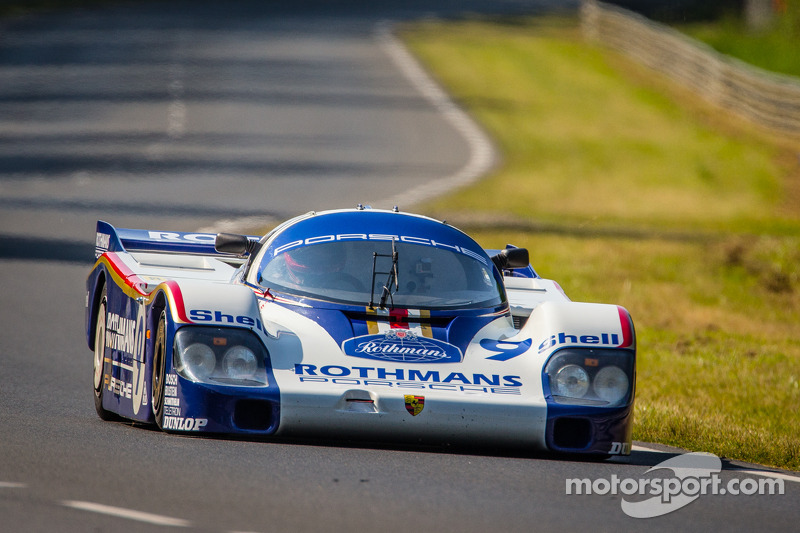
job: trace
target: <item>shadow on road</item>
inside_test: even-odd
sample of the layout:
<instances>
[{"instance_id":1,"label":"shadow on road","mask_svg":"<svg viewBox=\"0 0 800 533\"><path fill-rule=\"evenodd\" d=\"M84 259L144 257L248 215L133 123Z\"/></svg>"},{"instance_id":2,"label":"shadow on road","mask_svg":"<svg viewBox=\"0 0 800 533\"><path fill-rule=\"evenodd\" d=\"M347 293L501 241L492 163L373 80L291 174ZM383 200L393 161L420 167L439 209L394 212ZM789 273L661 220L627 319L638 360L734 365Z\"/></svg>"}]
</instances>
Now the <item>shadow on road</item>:
<instances>
[{"instance_id":1,"label":"shadow on road","mask_svg":"<svg viewBox=\"0 0 800 533\"><path fill-rule=\"evenodd\" d=\"M24 237L4 235L0 235L0 260L13 259L44 261L55 261L79 264L89 268L94 260L94 246L92 242L70 241L55 239L48 239L32 237Z\"/></svg>"}]
</instances>

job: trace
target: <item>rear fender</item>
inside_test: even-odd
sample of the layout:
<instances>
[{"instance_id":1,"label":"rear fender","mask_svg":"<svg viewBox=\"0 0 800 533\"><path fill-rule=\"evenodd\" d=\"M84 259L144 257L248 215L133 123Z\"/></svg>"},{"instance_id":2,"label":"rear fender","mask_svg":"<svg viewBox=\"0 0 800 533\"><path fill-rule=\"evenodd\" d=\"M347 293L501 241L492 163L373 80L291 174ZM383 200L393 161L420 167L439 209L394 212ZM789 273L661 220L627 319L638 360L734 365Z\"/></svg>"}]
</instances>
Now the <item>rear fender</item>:
<instances>
[{"instance_id":1,"label":"rear fender","mask_svg":"<svg viewBox=\"0 0 800 533\"><path fill-rule=\"evenodd\" d=\"M94 350L95 332L98 308L103 287L106 283L106 274L105 269L101 266L97 266L90 274L87 279L86 286L85 319L85 328L87 336L87 343L90 350Z\"/></svg>"}]
</instances>

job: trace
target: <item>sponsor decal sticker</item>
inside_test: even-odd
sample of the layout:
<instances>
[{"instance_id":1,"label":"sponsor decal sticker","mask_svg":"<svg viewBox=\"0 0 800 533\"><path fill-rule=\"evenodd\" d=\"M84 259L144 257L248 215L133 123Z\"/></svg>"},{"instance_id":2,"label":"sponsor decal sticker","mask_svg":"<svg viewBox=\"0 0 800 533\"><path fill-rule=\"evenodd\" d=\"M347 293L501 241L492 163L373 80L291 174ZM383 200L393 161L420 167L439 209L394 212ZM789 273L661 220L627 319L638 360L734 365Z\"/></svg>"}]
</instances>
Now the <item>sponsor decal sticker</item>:
<instances>
[{"instance_id":1,"label":"sponsor decal sticker","mask_svg":"<svg viewBox=\"0 0 800 533\"><path fill-rule=\"evenodd\" d=\"M508 375L453 372L445 373L438 370L370 367L366 366L356 366L350 367L335 365L320 366L309 364L295 364L294 371L301 383L325 383L342 386L390 387L405 389L444 391L472 394L507 394L520 395L523 384L521 377L517 375Z\"/></svg>"},{"instance_id":2,"label":"sponsor decal sticker","mask_svg":"<svg viewBox=\"0 0 800 533\"><path fill-rule=\"evenodd\" d=\"M627 442L612 442L611 448L608 452L609 455L629 455L631 450L631 443Z\"/></svg>"},{"instance_id":3,"label":"sponsor decal sticker","mask_svg":"<svg viewBox=\"0 0 800 533\"><path fill-rule=\"evenodd\" d=\"M367 321L368 333L375 335L385 333L391 329L403 329L410 330L419 336L429 338L433 338L433 332L430 324L426 322L430 317L430 311L419 309L406 309L402 308L386 309L375 309L367 307L366 312L369 317L376 317ZM380 316L381 320L377 320Z\"/></svg>"},{"instance_id":4,"label":"sponsor decal sticker","mask_svg":"<svg viewBox=\"0 0 800 533\"><path fill-rule=\"evenodd\" d=\"M167 430L188 431L199 431L208 424L208 420L204 418L186 418L170 416L164 416L163 421L163 429Z\"/></svg>"},{"instance_id":5,"label":"sponsor decal sticker","mask_svg":"<svg viewBox=\"0 0 800 533\"><path fill-rule=\"evenodd\" d=\"M196 234L172 232L148 231L148 236L150 240L173 242L186 242L206 244L213 244L216 238L216 234L206 234L196 233Z\"/></svg>"},{"instance_id":6,"label":"sponsor decal sticker","mask_svg":"<svg viewBox=\"0 0 800 533\"><path fill-rule=\"evenodd\" d=\"M408 363L456 363L461 362L462 358L461 350L455 346L436 339L422 337L410 330L402 329L392 329L382 334L361 336L349 339L342 343L342 351L349 356L384 361Z\"/></svg>"},{"instance_id":7,"label":"sponsor decal sticker","mask_svg":"<svg viewBox=\"0 0 800 533\"><path fill-rule=\"evenodd\" d=\"M528 339L520 342L503 341L499 341L491 339L481 339L480 346L489 351L498 353L486 358L492 360L505 361L518 356L528 351L532 344L532 339Z\"/></svg>"},{"instance_id":8,"label":"sponsor decal sticker","mask_svg":"<svg viewBox=\"0 0 800 533\"><path fill-rule=\"evenodd\" d=\"M248 327L254 330L260 331L267 336L271 336L259 318L255 318L245 315L237 315L227 314L217 310L216 311L203 309L193 309L188 312L188 321L195 323L203 323L228 324Z\"/></svg>"},{"instance_id":9,"label":"sponsor decal sticker","mask_svg":"<svg viewBox=\"0 0 800 533\"><path fill-rule=\"evenodd\" d=\"M164 406L164 414L170 417L181 417L181 404L178 395L178 383L177 374L172 373L165 375Z\"/></svg>"},{"instance_id":10,"label":"sponsor decal sticker","mask_svg":"<svg viewBox=\"0 0 800 533\"><path fill-rule=\"evenodd\" d=\"M425 402L424 396L408 395L404 395L405 407L408 412L413 416L416 416L420 414L424 408Z\"/></svg>"},{"instance_id":11,"label":"sponsor decal sticker","mask_svg":"<svg viewBox=\"0 0 800 533\"><path fill-rule=\"evenodd\" d=\"M129 399L132 397L132 385L120 379L114 377L109 374L104 374L104 382L107 387L107 390L117 396Z\"/></svg>"},{"instance_id":12,"label":"sponsor decal sticker","mask_svg":"<svg viewBox=\"0 0 800 533\"><path fill-rule=\"evenodd\" d=\"M99 257L109 249L110 243L110 235L103 233L96 233L96 257Z\"/></svg>"},{"instance_id":13,"label":"sponsor decal sticker","mask_svg":"<svg viewBox=\"0 0 800 533\"><path fill-rule=\"evenodd\" d=\"M142 405L147 405L144 355L146 331L145 324L145 306L139 305L136 319L130 319L111 312L107 314L106 324L107 323L105 343L105 347L118 352L123 361L113 358L112 364L132 373L131 382L126 382L121 388L120 381L112 377L110 381L108 390L119 396L132 400L133 414L138 414Z\"/></svg>"},{"instance_id":14,"label":"sponsor decal sticker","mask_svg":"<svg viewBox=\"0 0 800 533\"><path fill-rule=\"evenodd\" d=\"M289 242L276 247L272 252L273 256L297 247L310 245L327 242L359 240L370 241L395 241L439 248L449 249L462 254L473 258L488 266L490 265L487 257L471 249L450 243L438 242L433 239L423 237L399 235L375 234L330 234L314 236L305 239L301 239Z\"/></svg>"},{"instance_id":15,"label":"sponsor decal sticker","mask_svg":"<svg viewBox=\"0 0 800 533\"><path fill-rule=\"evenodd\" d=\"M587 335L582 335L577 333L571 334L564 332L552 335L541 343L538 348L539 354L548 349L563 345L593 345L617 347L625 347L631 344L629 339L620 344L620 338L618 334L614 333L606 333Z\"/></svg>"}]
</instances>

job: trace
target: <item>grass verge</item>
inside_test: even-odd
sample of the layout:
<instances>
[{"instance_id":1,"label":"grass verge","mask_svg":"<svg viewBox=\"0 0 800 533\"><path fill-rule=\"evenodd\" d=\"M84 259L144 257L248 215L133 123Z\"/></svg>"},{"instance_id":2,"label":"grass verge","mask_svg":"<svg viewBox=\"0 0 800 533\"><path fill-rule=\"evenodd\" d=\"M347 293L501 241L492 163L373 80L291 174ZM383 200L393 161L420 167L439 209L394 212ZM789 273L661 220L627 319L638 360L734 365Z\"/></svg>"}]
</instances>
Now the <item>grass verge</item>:
<instances>
[{"instance_id":1,"label":"grass verge","mask_svg":"<svg viewBox=\"0 0 800 533\"><path fill-rule=\"evenodd\" d=\"M800 76L800 25L800 0L783 0L783 7L776 12L771 23L761 29L749 29L743 17L728 16L712 21L678 25L679 30L707 44L718 51L764 69L783 74Z\"/></svg>"},{"instance_id":2,"label":"grass verge","mask_svg":"<svg viewBox=\"0 0 800 533\"><path fill-rule=\"evenodd\" d=\"M460 224L488 248L511 242L531 249L533 263L542 276L556 279L574 300L618 303L628 308L636 321L640 347L634 437L785 468L800 469L800 345L800 203L797 153L733 122L722 120L700 103L611 53L590 47L581 40L574 20L550 19L429 21L404 28L400 36L450 91L493 135L504 158L500 167L482 182L425 205L420 210Z\"/></svg>"}]
</instances>

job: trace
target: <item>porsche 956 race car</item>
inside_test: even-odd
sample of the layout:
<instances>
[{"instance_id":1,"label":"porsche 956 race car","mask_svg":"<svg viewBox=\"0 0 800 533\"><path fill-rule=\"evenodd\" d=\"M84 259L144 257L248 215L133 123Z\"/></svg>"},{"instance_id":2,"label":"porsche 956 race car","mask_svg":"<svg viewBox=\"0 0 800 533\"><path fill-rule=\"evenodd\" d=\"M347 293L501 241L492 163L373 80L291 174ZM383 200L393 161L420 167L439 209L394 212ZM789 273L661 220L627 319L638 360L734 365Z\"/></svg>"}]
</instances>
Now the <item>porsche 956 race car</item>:
<instances>
[{"instance_id":1,"label":"porsche 956 race car","mask_svg":"<svg viewBox=\"0 0 800 533\"><path fill-rule=\"evenodd\" d=\"M97 223L95 264L86 281L86 327L88 346L94 352L93 385L96 410L102 419L125 419L152 424L168 432L287 437L311 436L413 443L478 443L582 454L629 454L635 385L635 333L629 312L616 305L571 302L555 282L541 278L530 265L525 249L485 250L470 237L449 224L416 214L361 208L309 213L289 220L262 237L253 236L118 229L103 221Z\"/></svg>"}]
</instances>

